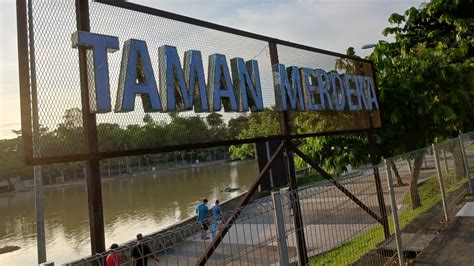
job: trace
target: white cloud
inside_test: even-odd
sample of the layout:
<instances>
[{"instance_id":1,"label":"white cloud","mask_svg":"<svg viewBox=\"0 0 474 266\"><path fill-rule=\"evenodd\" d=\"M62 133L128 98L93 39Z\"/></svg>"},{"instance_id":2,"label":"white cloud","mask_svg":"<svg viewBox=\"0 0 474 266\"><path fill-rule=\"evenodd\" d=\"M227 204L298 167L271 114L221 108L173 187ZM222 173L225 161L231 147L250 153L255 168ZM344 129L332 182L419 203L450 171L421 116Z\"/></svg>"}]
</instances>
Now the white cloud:
<instances>
[{"instance_id":1,"label":"white cloud","mask_svg":"<svg viewBox=\"0 0 474 266\"><path fill-rule=\"evenodd\" d=\"M323 0L263 1L231 1L209 0L195 1L191 2L182 0L174 1L163 1L137 0L133 2L168 11L210 21L232 27L261 34L280 39L344 53L349 46L355 47L358 53L367 54L367 52L359 49L363 44L376 42L384 37L381 33L383 29L389 25L387 21L389 15L395 12L400 13L412 6L419 6L422 1L418 0L414 1L404 0L400 1L380 0Z\"/></svg>"}]
</instances>

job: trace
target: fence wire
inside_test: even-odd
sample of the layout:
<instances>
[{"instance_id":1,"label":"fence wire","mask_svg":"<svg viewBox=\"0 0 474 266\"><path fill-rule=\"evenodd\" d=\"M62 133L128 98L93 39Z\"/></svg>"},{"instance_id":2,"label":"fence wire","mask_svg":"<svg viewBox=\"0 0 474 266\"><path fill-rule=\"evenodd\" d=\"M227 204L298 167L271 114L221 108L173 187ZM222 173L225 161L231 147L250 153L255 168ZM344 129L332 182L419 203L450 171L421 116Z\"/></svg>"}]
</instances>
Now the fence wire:
<instances>
[{"instance_id":1,"label":"fence wire","mask_svg":"<svg viewBox=\"0 0 474 266\"><path fill-rule=\"evenodd\" d=\"M428 148L399 156L387 160L387 164L392 166L391 175L387 176L393 183L392 193L396 201L395 205L398 210L397 216L393 220L392 229L396 221L399 225L399 234L400 247L397 248L396 237L383 244L381 248L393 252L392 260L400 264L400 258L409 263L437 235L437 231L452 220L459 209L458 203L469 191L469 169L473 168L470 164L466 165L465 161L472 162L471 152L473 140L473 132L432 145ZM413 175L418 175L415 187ZM420 173L416 173L415 168L421 168ZM464 151L466 156L462 155Z\"/></svg>"},{"instance_id":2,"label":"fence wire","mask_svg":"<svg viewBox=\"0 0 474 266\"><path fill-rule=\"evenodd\" d=\"M200 113L189 110L180 112L146 112L141 98L137 96L133 111L125 112L104 112L96 114L97 138L98 151L109 158L114 151L126 154L131 150L138 150L167 147L180 148L187 145L201 146L205 143L213 145L224 141L228 143L243 141L240 133L249 126L248 120L264 119L268 125L245 140L250 143L254 138L283 137L280 125L284 123L275 109L276 105L271 56L269 47L274 44L265 37L249 37L245 34L213 28L205 23L201 25L184 21L178 16L172 18L151 12L136 11L131 8L118 8L110 0L108 4L98 1L88 0L88 13L90 32L119 37L120 47L117 52L107 54L107 68L109 73L110 93L110 102L112 106L119 95L118 89L124 51L124 42L131 39L147 42L152 74L155 78L162 103L166 102L164 83L161 77L163 63L158 51L162 45L175 46L183 66L185 51L196 50L201 52L205 80L209 77L209 58L216 53L226 55L225 63L232 70L231 59L238 57L247 60L257 60L258 64L264 112L225 112L219 108L210 113ZM29 54L30 73L32 86L22 89L34 92L26 101L30 103L32 111L24 119L34 120L38 125L23 129L38 137L34 144L35 154L26 154L37 162L47 158L59 163L66 155L86 156L88 152L83 143L89 131L84 130L83 112L80 76L78 50L72 47L71 36L77 30L75 1L29 0L30 9L26 18L30 23L27 29L30 47L28 51L19 51ZM378 109L353 111L345 107L345 111L291 112L291 135L327 132L361 130L380 127L380 115ZM297 66L367 76L374 76L370 62L351 58L334 53L286 43L286 45L277 44L277 55L286 67ZM89 97L92 107L96 101L93 56L92 50L86 50ZM298 125L295 120L305 121L310 125L318 122L319 128ZM314 90L311 101L324 97ZM352 101L358 101L354 95ZM37 111L37 117L32 116Z\"/></svg>"},{"instance_id":3,"label":"fence wire","mask_svg":"<svg viewBox=\"0 0 474 266\"><path fill-rule=\"evenodd\" d=\"M229 231L207 262L207 265L282 265L280 254L282 243L286 243L287 257L290 263L298 262L298 247L297 234L304 233L306 251L312 265L381 265L399 262L396 235L400 236L402 260L408 261L423 248L423 243L429 243L436 235L433 231L433 224L443 225L455 216L458 201L467 193L468 173L472 173L474 154L474 133L468 133L452 139L428 147L387 159L385 163L361 168L335 179L301 187L292 191L285 189L280 190L281 198L281 210L276 207L271 196L256 199L247 206L223 213L223 221L237 211L241 213L235 223L228 227ZM194 265L209 246L213 237L224 227L226 223L218 223L211 217L206 223L208 228L203 239L200 223L196 221L160 233L147 236L139 242L132 241L103 253L69 263L68 265L106 265L107 258L116 258L115 265L128 265L145 258L151 264L154 260L160 265ZM334 185L334 180L341 184L371 211L381 218L389 219L390 238L385 238L383 227L377 220ZM382 218L375 180L375 171L380 175L382 192L386 207L386 216ZM296 198L298 199L303 221L302 227L296 227L294 220ZM282 240L278 229L275 216L279 211L283 215L284 233ZM469 167L465 167L464 161L469 163ZM393 225L396 218L398 226Z\"/></svg>"}]
</instances>

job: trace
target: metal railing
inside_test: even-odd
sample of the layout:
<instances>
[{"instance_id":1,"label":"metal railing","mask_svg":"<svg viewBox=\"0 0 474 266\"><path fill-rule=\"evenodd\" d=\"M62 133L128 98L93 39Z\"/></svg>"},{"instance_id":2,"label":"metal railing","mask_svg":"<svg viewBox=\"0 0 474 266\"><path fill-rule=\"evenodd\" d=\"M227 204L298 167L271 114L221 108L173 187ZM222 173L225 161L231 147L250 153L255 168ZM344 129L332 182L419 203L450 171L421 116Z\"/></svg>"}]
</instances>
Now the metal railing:
<instances>
[{"instance_id":1,"label":"metal railing","mask_svg":"<svg viewBox=\"0 0 474 266\"><path fill-rule=\"evenodd\" d=\"M366 167L335 179L354 195L373 212L381 217L374 177L374 169L382 176L382 186L389 217L391 238L385 239L382 225L329 181L322 182L302 187L292 191L285 189L273 192L272 195L255 200L247 206L223 214L223 221L237 211L241 211L240 215L216 250L207 261L207 265L288 265L297 261L298 255L296 236L298 232L304 231L306 249L312 265L382 265L388 262L402 262L412 253L417 253L421 247L416 241L421 239L429 242L433 235L427 228L437 220L447 222L455 215L456 204L469 190L469 173L474 172L474 133L468 133L455 138L418 150L387 159L378 165ZM217 223L211 217L205 224L210 228L206 232L207 240L201 237L201 224L197 222L159 234L147 236L139 242L126 243L112 250L69 263L69 265L106 265L107 256L121 256L121 262L115 265L132 265L135 260L147 259L150 263L159 259L158 265L195 265L211 242L212 238L225 224ZM303 226L299 228L294 227L292 208L296 195L299 200L303 222Z\"/></svg>"},{"instance_id":2,"label":"metal railing","mask_svg":"<svg viewBox=\"0 0 474 266\"><path fill-rule=\"evenodd\" d=\"M433 145L423 150L412 153L411 158L421 160L421 172L425 172L424 177L419 179L417 189L418 200L415 199L410 185L408 193L399 193L401 188L393 171L388 171L387 178L391 200L391 205L393 212L393 224L395 239L387 242L384 248L393 252L396 261L401 265L412 258L414 253L421 251L436 235L436 231L441 229L452 220L458 209L457 203L468 193L472 193L472 180L471 175L474 164L474 131ZM406 165L410 158L402 156L385 160L386 165ZM401 175L404 183L413 179L406 179ZM411 171L415 170L414 166Z\"/></svg>"}]
</instances>

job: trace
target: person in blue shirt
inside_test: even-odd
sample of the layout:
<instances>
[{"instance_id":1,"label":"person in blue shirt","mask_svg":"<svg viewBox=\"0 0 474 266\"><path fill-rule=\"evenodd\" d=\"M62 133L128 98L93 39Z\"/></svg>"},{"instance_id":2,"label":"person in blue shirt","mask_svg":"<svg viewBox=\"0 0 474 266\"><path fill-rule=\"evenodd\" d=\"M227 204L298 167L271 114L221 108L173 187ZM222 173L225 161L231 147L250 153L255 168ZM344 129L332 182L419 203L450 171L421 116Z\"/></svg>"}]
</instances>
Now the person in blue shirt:
<instances>
[{"instance_id":1,"label":"person in blue shirt","mask_svg":"<svg viewBox=\"0 0 474 266\"><path fill-rule=\"evenodd\" d=\"M202 203L199 204L196 208L197 217L199 224L200 222L201 230L201 235L202 233L201 239L205 240L210 238L208 236L207 238L208 222L209 214L209 210L207 206L208 201L207 199L203 199Z\"/></svg>"},{"instance_id":2,"label":"person in blue shirt","mask_svg":"<svg viewBox=\"0 0 474 266\"><path fill-rule=\"evenodd\" d=\"M219 231L221 230L223 218L222 217L222 209L219 200L216 200L214 205L211 210L212 212L212 219L215 224L217 224Z\"/></svg>"}]
</instances>

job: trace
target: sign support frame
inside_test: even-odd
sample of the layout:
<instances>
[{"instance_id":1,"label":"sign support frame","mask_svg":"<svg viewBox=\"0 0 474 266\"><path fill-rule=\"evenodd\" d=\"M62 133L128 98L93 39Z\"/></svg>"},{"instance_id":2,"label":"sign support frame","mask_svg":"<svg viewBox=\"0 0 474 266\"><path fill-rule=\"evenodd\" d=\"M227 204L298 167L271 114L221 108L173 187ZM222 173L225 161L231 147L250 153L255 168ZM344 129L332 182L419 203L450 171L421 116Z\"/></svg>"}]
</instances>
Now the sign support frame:
<instances>
[{"instance_id":1,"label":"sign support frame","mask_svg":"<svg viewBox=\"0 0 474 266\"><path fill-rule=\"evenodd\" d=\"M285 142L285 153L284 153L286 173L288 179L290 195L291 195L291 207L293 211L293 222L296 229L296 245L299 265L307 265L308 261L305 237L303 220L301 212L301 208L298 195L296 176L293 152L289 147L289 143L291 140ZM290 126L287 111L279 113L281 122L280 122L282 134L286 136L290 136ZM270 57L271 65L273 66L279 64L277 44L274 42L269 42Z\"/></svg>"},{"instance_id":2,"label":"sign support frame","mask_svg":"<svg viewBox=\"0 0 474 266\"><path fill-rule=\"evenodd\" d=\"M370 135L374 130L372 123L370 128L290 135L288 112L279 112L282 135L241 140L227 140L204 143L186 144L180 145L104 152L99 149L96 115L91 112L89 93L88 52L83 46L78 48L79 60L82 113L83 120L85 153L62 156L56 156L37 158L33 157L35 145L32 132L38 133L38 129L32 130L31 111L32 93L35 76L31 75L31 88L28 55L28 32L26 8L26 0L17 0L18 37L21 105L22 118L22 134L25 139L25 159L27 164L39 165L62 162L84 160L86 167L87 188L91 246L91 254L105 252L105 239L100 167L100 159L109 158L202 148L234 144L253 143L274 140L282 141L281 145L259 174L259 178L255 181L257 185L261 182L262 177L270 168L276 157L285 151L285 166L291 191L297 196L292 200L295 227L302 229L296 234L299 260L302 265L307 264L307 258L302 216L296 191L297 187L294 166L293 153L301 156L290 140L307 137L324 136L365 132L368 134L372 160L375 160L375 147ZM276 39L219 25L183 16L122 1L97 0L97 2L113 6L150 14L186 23L268 42L272 66L278 63L277 45L281 45L358 61L372 64L370 60L352 57L346 55ZM334 181L336 186L380 223L384 224L384 230L388 223L381 220L387 218L383 196L383 192L380 188L380 176L374 169L374 173L382 218L379 217L340 184ZM75 0L77 31L90 32L89 9L89 0ZM253 192L247 194L240 206L246 205L257 188L253 186ZM206 254L212 254L216 247L209 248ZM232 225L238 214L227 222ZM375 72L371 71L376 89ZM200 259L207 260L208 256L204 256Z\"/></svg>"},{"instance_id":3,"label":"sign support frame","mask_svg":"<svg viewBox=\"0 0 474 266\"><path fill-rule=\"evenodd\" d=\"M101 186L100 159L91 156L85 163L87 186L87 190L91 246L91 253L93 254L102 252L106 250L105 245L105 232L103 212L102 191ZM82 47L78 48L80 73L81 95L83 123L85 134L85 143L86 149L89 154L94 154L98 152L98 139L97 132L96 115L90 111L89 84L87 54L87 50ZM90 31L89 10L89 4L88 0L76 0L76 18L78 31Z\"/></svg>"}]
</instances>

